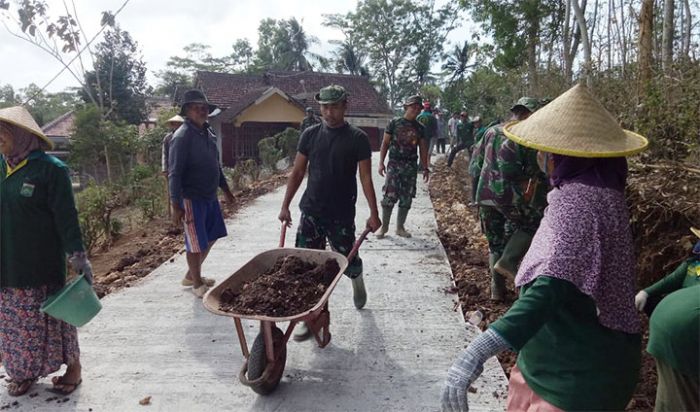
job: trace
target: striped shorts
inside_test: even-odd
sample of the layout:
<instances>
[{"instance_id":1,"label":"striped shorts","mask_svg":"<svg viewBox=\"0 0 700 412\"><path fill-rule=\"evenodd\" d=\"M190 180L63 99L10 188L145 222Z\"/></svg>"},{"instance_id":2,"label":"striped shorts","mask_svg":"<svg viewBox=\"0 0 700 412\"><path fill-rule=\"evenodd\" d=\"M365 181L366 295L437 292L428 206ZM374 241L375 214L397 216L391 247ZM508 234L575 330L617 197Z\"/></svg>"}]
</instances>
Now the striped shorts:
<instances>
[{"instance_id":1,"label":"striped shorts","mask_svg":"<svg viewBox=\"0 0 700 412\"><path fill-rule=\"evenodd\" d=\"M202 253L206 251L211 243L220 238L227 236L227 232L218 199L212 200L183 199L183 208L185 212L184 219L185 244L187 252L194 253Z\"/></svg>"}]
</instances>

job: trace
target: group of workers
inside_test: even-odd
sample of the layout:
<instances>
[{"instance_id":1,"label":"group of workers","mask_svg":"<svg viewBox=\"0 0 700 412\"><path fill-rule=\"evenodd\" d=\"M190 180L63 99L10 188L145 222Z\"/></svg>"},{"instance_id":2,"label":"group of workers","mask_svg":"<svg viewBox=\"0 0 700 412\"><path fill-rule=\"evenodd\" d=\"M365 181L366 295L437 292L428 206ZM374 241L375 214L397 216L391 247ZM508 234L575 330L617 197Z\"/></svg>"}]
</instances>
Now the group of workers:
<instances>
[{"instance_id":1,"label":"group of workers","mask_svg":"<svg viewBox=\"0 0 700 412\"><path fill-rule=\"evenodd\" d=\"M444 411L468 411L467 393L488 358L506 350L518 351L517 363L510 372L508 411L624 410L638 381L641 347L639 310L649 309L662 295L669 294L652 310L648 350L656 359L659 376L656 410L698 410L698 345L700 302L700 240L674 273L635 295L636 282L632 240L624 191L627 173L627 157L643 151L648 143L644 137L623 129L584 86L577 85L550 103L524 97L511 108L511 120L478 131L465 110L452 125L459 139L451 150L450 166L457 152L467 149L474 189L472 201L478 205L482 228L488 240L492 300L507 299L509 280L520 295L505 315L493 323L460 353L449 370L440 402ZM76 328L40 312L39 308L48 295L65 284L65 260L91 280L91 269L83 246L67 166L44 152L53 145L23 107L0 109L0 220L0 355L9 378L8 393L13 396L25 394L37 379L68 365L65 375L53 379L54 390L68 395L82 382ZM323 121L307 114L278 219L291 226L290 204L308 172L308 182L300 203L301 217L297 226L296 247L323 249L328 242L333 249L347 256L354 244L358 173L370 215L364 225L379 238L386 237L394 207L397 203L396 235L410 237L405 225L416 191L418 173L428 182L431 119L420 95L410 96L403 101L403 114L388 123L380 146L378 174L385 178L379 210L372 180L371 151L367 134L344 119L349 97L343 86L329 85L315 95ZM199 90L186 92L178 117L169 119L174 131L164 139L163 172L167 173L173 221L184 227L188 270L181 282L201 298L215 282L201 275L201 266L215 241L227 234L217 195L219 187L230 202L233 197L222 172L215 136L207 122L215 108ZM357 255L344 273L352 280L354 305L360 310L367 302L362 259ZM310 330L302 324L293 336L297 341L310 337Z\"/></svg>"}]
</instances>

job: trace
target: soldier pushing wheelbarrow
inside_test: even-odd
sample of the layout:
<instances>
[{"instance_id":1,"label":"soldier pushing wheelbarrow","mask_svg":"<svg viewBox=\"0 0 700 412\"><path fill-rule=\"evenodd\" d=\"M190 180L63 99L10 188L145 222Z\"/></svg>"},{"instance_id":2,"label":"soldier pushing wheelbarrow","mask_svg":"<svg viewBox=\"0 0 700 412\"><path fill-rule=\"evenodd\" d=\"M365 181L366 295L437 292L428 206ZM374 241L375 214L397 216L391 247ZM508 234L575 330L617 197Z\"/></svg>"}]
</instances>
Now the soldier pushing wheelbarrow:
<instances>
[{"instance_id":1,"label":"soldier pushing wheelbarrow","mask_svg":"<svg viewBox=\"0 0 700 412\"><path fill-rule=\"evenodd\" d=\"M304 130L300 138L298 149L279 216L284 225L291 226L292 221L289 206L301 183L308 168L309 176L306 190L301 200L300 206L302 213L298 227L295 245L300 248L325 249L326 242L330 243L331 248L344 256L348 256L355 240L355 205L357 197L357 185L356 176L358 168L363 191L370 210L370 217L365 225L372 233L381 226L371 174L371 150L368 136L361 130L347 123L344 118L347 107L348 95L343 87L330 84L314 96L319 105L323 121ZM356 254L348 264L345 274L352 279L353 298L356 308L361 309L366 303L367 295L362 275L362 259ZM312 334L304 323L295 332L294 339L298 341L308 339Z\"/></svg>"}]
</instances>

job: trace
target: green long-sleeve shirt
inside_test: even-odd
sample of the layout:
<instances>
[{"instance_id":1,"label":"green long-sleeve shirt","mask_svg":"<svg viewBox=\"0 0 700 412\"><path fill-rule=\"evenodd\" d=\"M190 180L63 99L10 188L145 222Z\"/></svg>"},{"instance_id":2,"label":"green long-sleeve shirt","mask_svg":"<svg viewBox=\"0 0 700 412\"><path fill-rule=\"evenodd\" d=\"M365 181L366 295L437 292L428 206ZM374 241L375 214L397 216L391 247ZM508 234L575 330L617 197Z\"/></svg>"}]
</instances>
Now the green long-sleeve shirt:
<instances>
[{"instance_id":1,"label":"green long-sleeve shirt","mask_svg":"<svg viewBox=\"0 0 700 412\"><path fill-rule=\"evenodd\" d=\"M652 285L644 289L648 294L650 296L658 296L673 292L679 289L700 284L700 260L696 259L688 259L680 264L674 271Z\"/></svg>"},{"instance_id":2,"label":"green long-sleeve shirt","mask_svg":"<svg viewBox=\"0 0 700 412\"><path fill-rule=\"evenodd\" d=\"M661 300L651 315L649 327L649 339L647 350L654 358L662 360L674 369L682 373L693 377L697 380L700 375L700 283L673 292Z\"/></svg>"},{"instance_id":3,"label":"green long-sleeve shirt","mask_svg":"<svg viewBox=\"0 0 700 412\"><path fill-rule=\"evenodd\" d=\"M520 297L503 317L490 326L510 344L519 354L517 364L530 388L542 398L557 407L569 411L590 410L623 410L631 397L637 381L640 366L641 338L639 334L629 334L612 330L601 325L598 321L595 303L590 297L582 293L570 282L541 275L521 289Z\"/></svg>"},{"instance_id":4,"label":"green long-sleeve shirt","mask_svg":"<svg viewBox=\"0 0 700 412\"><path fill-rule=\"evenodd\" d=\"M0 161L0 287L31 288L47 285L52 286L62 286L65 282L66 263L65 254L83 250L80 228L67 166L59 160L40 151L34 151L28 156L26 164L14 169L8 176L8 168L4 159Z\"/></svg>"}]
</instances>

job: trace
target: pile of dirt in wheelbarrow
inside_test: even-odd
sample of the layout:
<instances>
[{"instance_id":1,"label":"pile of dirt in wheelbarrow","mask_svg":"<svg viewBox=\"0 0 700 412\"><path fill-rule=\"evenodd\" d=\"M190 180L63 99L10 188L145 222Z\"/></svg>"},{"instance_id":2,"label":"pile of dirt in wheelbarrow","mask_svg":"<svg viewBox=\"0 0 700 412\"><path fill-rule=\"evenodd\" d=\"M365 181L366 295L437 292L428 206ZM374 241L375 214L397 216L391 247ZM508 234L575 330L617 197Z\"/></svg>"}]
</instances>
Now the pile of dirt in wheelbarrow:
<instances>
[{"instance_id":1,"label":"pile of dirt in wheelbarrow","mask_svg":"<svg viewBox=\"0 0 700 412\"><path fill-rule=\"evenodd\" d=\"M687 229L691 226L700 227L700 170L677 164L648 165L631 163L626 193L637 259L637 283L640 288L648 286L673 270L688 254L691 246L695 239ZM471 184L464 155L458 155L452 168L447 168L443 160L437 160L430 182L430 192L438 224L438 234L449 258L456 286L444 292L456 294L455 311L460 303L465 314L478 309L485 315L480 327L485 328L507 311L515 297L513 283L509 285L511 293L507 302L501 303L489 301L488 245L480 229L477 209L467 205L470 201ZM654 408L657 379L653 358L643 349L639 383L626 411L648 411ZM513 352L503 352L497 357L508 375L517 357ZM642 347L646 348L648 337L648 318L642 314Z\"/></svg>"},{"instance_id":2,"label":"pile of dirt in wheelbarrow","mask_svg":"<svg viewBox=\"0 0 700 412\"><path fill-rule=\"evenodd\" d=\"M341 269L335 259L327 259L325 263L319 264L305 261L295 256L279 257L274 266L260 276L249 282L244 283L239 290L225 289L220 298L220 309L229 312L248 315L261 315L273 317L282 317L295 315L313 308L319 301Z\"/></svg>"}]
</instances>

